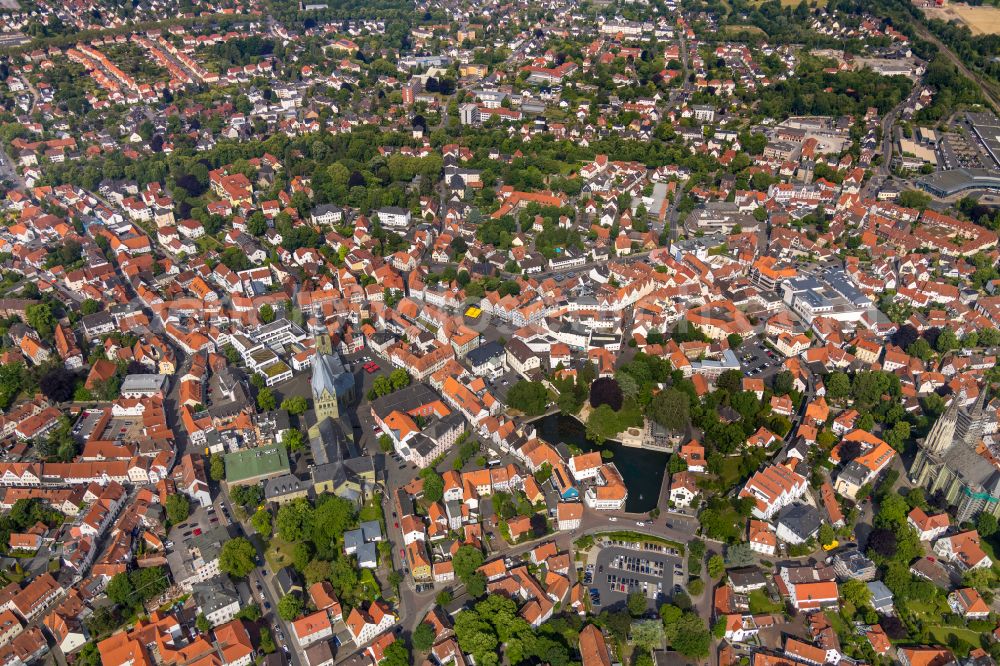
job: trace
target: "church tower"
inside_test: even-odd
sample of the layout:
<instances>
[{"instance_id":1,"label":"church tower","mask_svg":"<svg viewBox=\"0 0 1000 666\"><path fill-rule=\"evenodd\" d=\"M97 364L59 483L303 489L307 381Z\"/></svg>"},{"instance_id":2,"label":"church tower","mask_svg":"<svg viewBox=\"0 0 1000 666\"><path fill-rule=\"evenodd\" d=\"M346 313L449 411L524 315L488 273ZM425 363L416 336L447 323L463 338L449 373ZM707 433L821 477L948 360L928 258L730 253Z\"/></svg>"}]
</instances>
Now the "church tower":
<instances>
[{"instance_id":1,"label":"church tower","mask_svg":"<svg viewBox=\"0 0 1000 666\"><path fill-rule=\"evenodd\" d=\"M311 387L314 403L314 410L317 423L323 422L325 418L338 419L341 405L347 407L355 398L355 377L348 371L332 346L329 336L323 335L316 337L316 351L313 359Z\"/></svg>"},{"instance_id":2,"label":"church tower","mask_svg":"<svg viewBox=\"0 0 1000 666\"><path fill-rule=\"evenodd\" d=\"M957 439L970 446L975 447L982 439L984 424L984 412L988 389L984 387L971 407L960 411L958 416L955 435Z\"/></svg>"},{"instance_id":3,"label":"church tower","mask_svg":"<svg viewBox=\"0 0 1000 666\"><path fill-rule=\"evenodd\" d=\"M960 411L960 404L966 399L963 391L952 399L951 403L945 411L933 425L921 447L931 455L939 455L948 449L952 445L956 432Z\"/></svg>"},{"instance_id":4,"label":"church tower","mask_svg":"<svg viewBox=\"0 0 1000 666\"><path fill-rule=\"evenodd\" d=\"M317 352L314 358L312 366L312 378L311 385L317 422L321 422L328 417L334 419L339 418L339 403L336 388L336 377L332 370L329 355Z\"/></svg>"}]
</instances>

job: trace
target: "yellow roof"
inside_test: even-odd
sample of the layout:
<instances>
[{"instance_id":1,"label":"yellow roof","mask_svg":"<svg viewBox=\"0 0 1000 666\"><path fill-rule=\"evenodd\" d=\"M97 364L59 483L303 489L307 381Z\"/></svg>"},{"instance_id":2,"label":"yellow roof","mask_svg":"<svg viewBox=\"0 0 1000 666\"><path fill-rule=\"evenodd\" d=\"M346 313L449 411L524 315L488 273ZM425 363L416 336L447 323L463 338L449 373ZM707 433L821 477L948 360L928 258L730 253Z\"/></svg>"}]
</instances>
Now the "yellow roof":
<instances>
[{"instance_id":1,"label":"yellow roof","mask_svg":"<svg viewBox=\"0 0 1000 666\"><path fill-rule=\"evenodd\" d=\"M465 315L471 318L477 318L481 315L482 311L481 309L475 306L470 306L465 313Z\"/></svg>"}]
</instances>

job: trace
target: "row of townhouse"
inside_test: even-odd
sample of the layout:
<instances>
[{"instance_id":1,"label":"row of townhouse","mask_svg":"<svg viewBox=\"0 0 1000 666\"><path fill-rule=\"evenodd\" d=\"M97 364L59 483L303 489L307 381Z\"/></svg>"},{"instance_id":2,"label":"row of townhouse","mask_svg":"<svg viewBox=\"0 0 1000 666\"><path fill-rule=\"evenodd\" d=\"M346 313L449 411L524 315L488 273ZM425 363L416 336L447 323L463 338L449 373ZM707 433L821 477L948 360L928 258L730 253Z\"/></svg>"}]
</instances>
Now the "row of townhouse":
<instances>
[{"instance_id":1,"label":"row of townhouse","mask_svg":"<svg viewBox=\"0 0 1000 666\"><path fill-rule=\"evenodd\" d=\"M17 487L84 485L95 483L103 486L111 483L148 485L167 477L171 460L169 455L165 452L155 459L139 456L127 461L121 460L83 461L64 463L0 463L0 486L19 486Z\"/></svg>"}]
</instances>

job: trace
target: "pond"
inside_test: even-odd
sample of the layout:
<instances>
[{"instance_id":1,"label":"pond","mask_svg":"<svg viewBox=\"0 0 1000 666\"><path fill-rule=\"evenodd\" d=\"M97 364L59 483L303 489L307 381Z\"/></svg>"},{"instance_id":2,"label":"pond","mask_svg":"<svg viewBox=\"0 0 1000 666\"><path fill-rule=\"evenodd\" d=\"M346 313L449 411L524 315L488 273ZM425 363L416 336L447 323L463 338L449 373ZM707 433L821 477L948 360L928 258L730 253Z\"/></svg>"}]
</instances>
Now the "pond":
<instances>
[{"instance_id":1,"label":"pond","mask_svg":"<svg viewBox=\"0 0 1000 666\"><path fill-rule=\"evenodd\" d=\"M613 453L612 461L620 472L628 490L628 496L625 508L627 512L642 513L650 511L657 506L659 494L669 454L662 452L624 446L617 442L608 441L601 445L587 439L584 425L572 417L556 413L545 417L533 423L540 438L554 444L561 443L577 447L585 452L609 450Z\"/></svg>"}]
</instances>

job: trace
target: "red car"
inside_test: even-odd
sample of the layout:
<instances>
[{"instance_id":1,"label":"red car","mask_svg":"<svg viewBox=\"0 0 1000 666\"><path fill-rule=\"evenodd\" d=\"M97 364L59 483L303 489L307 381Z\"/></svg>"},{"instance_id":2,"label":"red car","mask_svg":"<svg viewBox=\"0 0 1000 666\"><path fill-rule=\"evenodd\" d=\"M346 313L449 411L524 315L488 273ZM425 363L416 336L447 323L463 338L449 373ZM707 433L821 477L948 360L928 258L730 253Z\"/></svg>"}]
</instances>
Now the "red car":
<instances>
[{"instance_id":1,"label":"red car","mask_svg":"<svg viewBox=\"0 0 1000 666\"><path fill-rule=\"evenodd\" d=\"M380 369L379 365L373 362L368 362L363 366L366 372L373 373Z\"/></svg>"},{"instance_id":2,"label":"red car","mask_svg":"<svg viewBox=\"0 0 1000 666\"><path fill-rule=\"evenodd\" d=\"M405 551L402 549L400 549L400 556L401 558L405 558Z\"/></svg>"}]
</instances>

